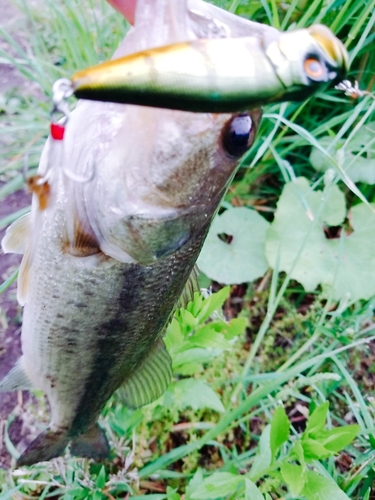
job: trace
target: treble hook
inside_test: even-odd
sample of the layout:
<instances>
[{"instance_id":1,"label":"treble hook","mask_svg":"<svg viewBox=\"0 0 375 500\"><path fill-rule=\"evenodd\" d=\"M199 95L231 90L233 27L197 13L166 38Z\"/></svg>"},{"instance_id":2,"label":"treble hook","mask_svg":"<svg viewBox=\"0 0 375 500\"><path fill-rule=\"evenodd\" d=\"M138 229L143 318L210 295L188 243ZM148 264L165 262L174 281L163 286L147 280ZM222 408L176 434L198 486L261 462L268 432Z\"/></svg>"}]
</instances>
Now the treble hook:
<instances>
[{"instance_id":1,"label":"treble hook","mask_svg":"<svg viewBox=\"0 0 375 500\"><path fill-rule=\"evenodd\" d=\"M28 176L29 167L28 164L28 155L24 155L23 170L23 177L30 190L39 196L41 191L45 192L50 190L49 181L51 177L53 169L57 163L62 163L62 170L64 175L69 179L78 183L87 183L92 181L95 177L96 169L94 163L89 175L85 176L78 175L71 171L66 167L61 159L61 153L59 144L63 139L67 122L69 118L70 112L67 100L73 93L73 87L71 81L67 79L59 79L54 84L52 89L53 93L52 101L53 105L50 113L51 121L51 139L49 155L46 168L43 175ZM64 116L58 122L55 118L55 113L60 113Z\"/></svg>"},{"instance_id":2,"label":"treble hook","mask_svg":"<svg viewBox=\"0 0 375 500\"><path fill-rule=\"evenodd\" d=\"M53 115L57 112L63 113L63 117L60 122L63 127L65 127L69 118L70 111L67 102L67 100L73 93L72 81L63 78L56 81L53 86L53 107L51 111L51 116L52 126L54 125L58 126L60 123L54 124ZM96 171L94 163L93 168L88 176L80 176L69 170L67 167L63 166L63 171L64 175L74 182L81 183L88 183L94 179Z\"/></svg>"},{"instance_id":3,"label":"treble hook","mask_svg":"<svg viewBox=\"0 0 375 500\"><path fill-rule=\"evenodd\" d=\"M375 95L374 94L370 92L365 90L361 90L359 87L358 81L354 81L354 85L348 80L344 80L334 87L336 88L335 89L342 91L343 91L346 96L351 97L354 99L357 99L364 96L368 95L375 99Z\"/></svg>"}]
</instances>

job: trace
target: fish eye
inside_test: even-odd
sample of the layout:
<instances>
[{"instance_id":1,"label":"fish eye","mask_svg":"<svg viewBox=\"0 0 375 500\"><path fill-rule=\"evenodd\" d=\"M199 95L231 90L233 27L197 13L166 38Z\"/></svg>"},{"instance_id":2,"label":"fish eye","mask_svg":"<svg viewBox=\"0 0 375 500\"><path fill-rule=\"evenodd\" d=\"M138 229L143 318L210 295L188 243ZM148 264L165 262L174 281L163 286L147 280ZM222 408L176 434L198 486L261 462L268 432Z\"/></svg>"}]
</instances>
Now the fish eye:
<instances>
[{"instance_id":1,"label":"fish eye","mask_svg":"<svg viewBox=\"0 0 375 500\"><path fill-rule=\"evenodd\" d=\"M325 71L325 67L322 62L318 59L310 56L305 59L304 64L304 70L306 74L311 80L316 81L325 81L326 79Z\"/></svg>"},{"instance_id":2,"label":"fish eye","mask_svg":"<svg viewBox=\"0 0 375 500\"><path fill-rule=\"evenodd\" d=\"M247 114L242 114L234 117L228 122L224 130L223 137L223 145L230 156L237 157L242 156L251 145L254 137L254 129L251 117Z\"/></svg>"}]
</instances>

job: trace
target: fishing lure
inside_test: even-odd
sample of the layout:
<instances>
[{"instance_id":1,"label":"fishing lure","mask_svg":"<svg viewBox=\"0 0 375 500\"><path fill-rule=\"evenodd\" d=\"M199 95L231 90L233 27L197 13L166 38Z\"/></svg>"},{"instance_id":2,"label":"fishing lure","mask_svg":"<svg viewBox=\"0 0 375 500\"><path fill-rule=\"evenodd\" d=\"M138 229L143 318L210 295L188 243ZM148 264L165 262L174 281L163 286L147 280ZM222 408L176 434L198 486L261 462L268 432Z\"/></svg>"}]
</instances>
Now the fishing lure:
<instances>
[{"instance_id":1,"label":"fishing lure","mask_svg":"<svg viewBox=\"0 0 375 500\"><path fill-rule=\"evenodd\" d=\"M255 36L232 38L207 38L150 49L97 65L74 74L66 95L73 94L78 98L149 106L197 112L234 112L255 108L266 103L279 102L287 100L302 100L332 83L336 84L344 78L348 68L348 55L344 46L326 26L316 25L311 28L282 33L275 30Z\"/></svg>"},{"instance_id":2,"label":"fishing lure","mask_svg":"<svg viewBox=\"0 0 375 500\"><path fill-rule=\"evenodd\" d=\"M50 205L53 192L50 181L55 168L61 167L64 173L69 179L79 183L83 183L90 182L95 177L95 168L93 167L87 176L79 176L65 167L63 141L65 133L65 129L68 122L70 112L68 106L67 99L71 94L71 82L66 79L58 79L53 86L53 106L51 111L50 138L48 160L43 175L39 174L30 176L28 174L28 160L26 155L24 160L23 175L26 184L30 192L36 195L39 203L39 209L43 211ZM57 121L56 116L57 113L62 114L62 118Z\"/></svg>"}]
</instances>

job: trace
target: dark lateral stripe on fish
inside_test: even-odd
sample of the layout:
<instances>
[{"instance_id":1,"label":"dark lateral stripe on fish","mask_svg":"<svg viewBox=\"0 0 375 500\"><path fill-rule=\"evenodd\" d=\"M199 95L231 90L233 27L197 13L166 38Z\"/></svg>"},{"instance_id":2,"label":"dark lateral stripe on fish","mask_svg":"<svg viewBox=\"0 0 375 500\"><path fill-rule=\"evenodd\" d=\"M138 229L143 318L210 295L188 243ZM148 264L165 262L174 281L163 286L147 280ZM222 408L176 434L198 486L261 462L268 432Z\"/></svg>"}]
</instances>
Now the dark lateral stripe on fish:
<instances>
[{"instance_id":1,"label":"dark lateral stripe on fish","mask_svg":"<svg viewBox=\"0 0 375 500\"><path fill-rule=\"evenodd\" d=\"M133 315L142 301L141 293L142 289L142 283L147 282L147 269L136 265L131 265L122 276L123 284L120 296L122 311L122 318L126 317L126 320L114 319L104 322L97 327L97 340L95 348L95 354L90 375L84 383L85 388L76 410L76 414L72 424L72 434L78 434L89 425L92 419L97 417L103 406L103 395L113 393L130 374L131 359L128 354L123 353L123 341L124 335L133 335L132 331L137 328ZM117 372L113 373L113 368L117 366ZM100 391L95 391L95 388L100 388ZM135 324L130 324L131 320ZM125 369L129 370L127 374Z\"/></svg>"}]
</instances>

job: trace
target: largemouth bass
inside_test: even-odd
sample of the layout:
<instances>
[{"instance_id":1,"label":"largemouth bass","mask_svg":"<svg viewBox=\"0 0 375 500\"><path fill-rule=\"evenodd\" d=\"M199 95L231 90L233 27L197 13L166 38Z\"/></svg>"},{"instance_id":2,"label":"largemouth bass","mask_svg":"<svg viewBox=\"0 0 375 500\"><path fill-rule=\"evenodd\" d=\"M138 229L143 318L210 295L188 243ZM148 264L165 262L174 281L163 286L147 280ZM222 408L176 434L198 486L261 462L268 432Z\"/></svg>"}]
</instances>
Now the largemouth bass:
<instances>
[{"instance_id":1,"label":"largemouth bass","mask_svg":"<svg viewBox=\"0 0 375 500\"><path fill-rule=\"evenodd\" d=\"M65 155L55 158L56 167L50 171L51 199L42 207L34 195L31 214L15 222L9 229L3 241L3 251L24 252L18 283L18 300L24 307L22 334L23 355L15 367L0 384L0 391L35 388L45 391L51 406L51 423L20 456L17 465L27 465L59 456L70 442L71 454L96 458L108 456L108 441L96 422L107 399L120 387L125 403L132 407L138 407L155 399L165 391L171 376L171 362L161 338L171 316L182 296L188 301L196 287L194 265L214 215L243 154L252 145L260 120L260 110L232 114L193 113L102 102L81 101L70 116L64 140ZM224 23L231 36L276 35L276 30L241 19L197 0L192 1L194 12L188 11L186 1L138 0L135 25L115 55L120 57L154 47L207 37L210 18ZM38 173L43 177L51 162L52 142L50 138L42 154ZM79 183L63 173L68 170L83 179L94 168L95 175L90 182ZM259 81L266 81L269 75L260 68Z\"/></svg>"}]
</instances>

